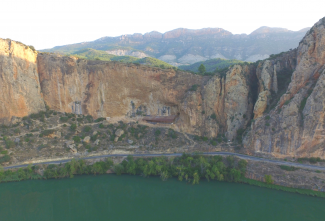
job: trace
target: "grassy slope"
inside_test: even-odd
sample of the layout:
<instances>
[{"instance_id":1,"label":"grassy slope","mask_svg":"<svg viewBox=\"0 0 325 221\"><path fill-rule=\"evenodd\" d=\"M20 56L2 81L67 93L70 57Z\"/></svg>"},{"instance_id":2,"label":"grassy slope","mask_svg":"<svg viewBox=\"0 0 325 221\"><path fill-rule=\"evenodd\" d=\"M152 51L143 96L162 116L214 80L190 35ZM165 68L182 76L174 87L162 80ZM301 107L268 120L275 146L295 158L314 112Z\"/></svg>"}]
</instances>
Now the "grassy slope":
<instances>
[{"instance_id":1,"label":"grassy slope","mask_svg":"<svg viewBox=\"0 0 325 221\"><path fill-rule=\"evenodd\" d=\"M142 59L130 56L117 56L108 54L104 51L103 51L87 48L88 49L83 49L76 52L71 55L84 59L93 60L116 61L126 62L137 63L152 66L157 66L167 68L172 68L173 66L165 62L158 59L149 57L143 58Z\"/></svg>"},{"instance_id":2,"label":"grassy slope","mask_svg":"<svg viewBox=\"0 0 325 221\"><path fill-rule=\"evenodd\" d=\"M229 60L218 58L214 59L212 59L202 62L198 62L191 65L184 65L177 67L181 69L190 71L197 72L200 65L202 64L206 67L206 71L209 72L214 72L217 68L220 69L226 68L234 64L243 63L245 62L238 60Z\"/></svg>"}]
</instances>

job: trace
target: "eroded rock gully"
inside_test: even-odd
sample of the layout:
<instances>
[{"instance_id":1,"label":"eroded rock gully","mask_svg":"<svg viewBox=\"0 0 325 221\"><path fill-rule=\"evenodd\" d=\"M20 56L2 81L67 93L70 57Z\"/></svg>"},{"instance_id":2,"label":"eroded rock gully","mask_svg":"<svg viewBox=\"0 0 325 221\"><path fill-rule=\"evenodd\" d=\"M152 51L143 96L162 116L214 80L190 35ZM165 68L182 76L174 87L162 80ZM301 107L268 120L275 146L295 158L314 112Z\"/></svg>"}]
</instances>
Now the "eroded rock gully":
<instances>
[{"instance_id":1,"label":"eroded rock gully","mask_svg":"<svg viewBox=\"0 0 325 221\"><path fill-rule=\"evenodd\" d=\"M224 133L228 140L237 140L242 134L244 151L249 154L265 154L277 157L315 156L325 158L324 145L324 119L325 49L325 36L324 19L321 19L306 35L296 49L274 56L269 59L251 64L234 65L225 73L212 76L201 76L171 69L162 69L139 65L114 62L92 61L46 53L37 53L25 46L10 40L0 40L0 84L1 102L5 104L0 107L0 118L2 123L9 123L13 116L22 117L43 110L47 104L52 110L90 115L95 118L104 117L131 117L145 115L180 115L173 127L178 131L212 138Z\"/></svg>"}]
</instances>

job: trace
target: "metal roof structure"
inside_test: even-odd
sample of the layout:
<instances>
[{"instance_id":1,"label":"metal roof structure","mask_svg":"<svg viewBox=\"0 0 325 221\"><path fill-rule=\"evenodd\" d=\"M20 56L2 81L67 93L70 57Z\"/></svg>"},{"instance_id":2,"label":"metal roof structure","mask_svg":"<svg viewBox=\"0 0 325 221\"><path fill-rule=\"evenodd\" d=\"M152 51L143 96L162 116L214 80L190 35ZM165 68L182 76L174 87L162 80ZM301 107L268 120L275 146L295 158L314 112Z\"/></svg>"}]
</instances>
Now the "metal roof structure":
<instances>
[{"instance_id":1,"label":"metal roof structure","mask_svg":"<svg viewBox=\"0 0 325 221\"><path fill-rule=\"evenodd\" d=\"M145 116L142 120L149 122L162 123L173 123L177 117L179 115L172 115L168 116Z\"/></svg>"}]
</instances>

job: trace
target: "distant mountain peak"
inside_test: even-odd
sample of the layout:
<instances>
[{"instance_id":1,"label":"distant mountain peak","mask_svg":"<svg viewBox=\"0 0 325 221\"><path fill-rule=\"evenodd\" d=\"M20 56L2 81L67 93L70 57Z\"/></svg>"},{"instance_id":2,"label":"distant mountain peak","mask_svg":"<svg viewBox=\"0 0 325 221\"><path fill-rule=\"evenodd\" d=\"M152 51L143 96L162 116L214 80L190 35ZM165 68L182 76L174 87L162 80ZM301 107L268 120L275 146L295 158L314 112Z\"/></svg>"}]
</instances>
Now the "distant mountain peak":
<instances>
[{"instance_id":1,"label":"distant mountain peak","mask_svg":"<svg viewBox=\"0 0 325 221\"><path fill-rule=\"evenodd\" d=\"M294 32L285 28L271 27L263 26L259 28L252 32L250 35L264 34L271 33L283 33Z\"/></svg>"}]
</instances>

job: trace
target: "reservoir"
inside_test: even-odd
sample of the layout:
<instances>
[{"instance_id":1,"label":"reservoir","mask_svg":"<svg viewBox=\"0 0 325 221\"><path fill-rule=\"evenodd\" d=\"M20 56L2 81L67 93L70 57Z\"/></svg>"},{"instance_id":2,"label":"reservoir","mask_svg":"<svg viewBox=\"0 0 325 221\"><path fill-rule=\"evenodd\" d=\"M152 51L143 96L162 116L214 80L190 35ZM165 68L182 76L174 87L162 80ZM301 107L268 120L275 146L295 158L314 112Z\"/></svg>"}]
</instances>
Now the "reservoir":
<instances>
[{"instance_id":1,"label":"reservoir","mask_svg":"<svg viewBox=\"0 0 325 221\"><path fill-rule=\"evenodd\" d=\"M284 221L311 221L324 220L325 214L325 199L290 193L243 184L201 180L199 185L193 185L173 179L162 181L157 177L146 178L139 176L124 175L120 176L111 175L87 176L80 176L70 179L48 180L31 180L12 183L0 183L0 220L11 221L84 221L99 221L103 220L118 221L167 221L171 220L202 221Z\"/></svg>"}]
</instances>

